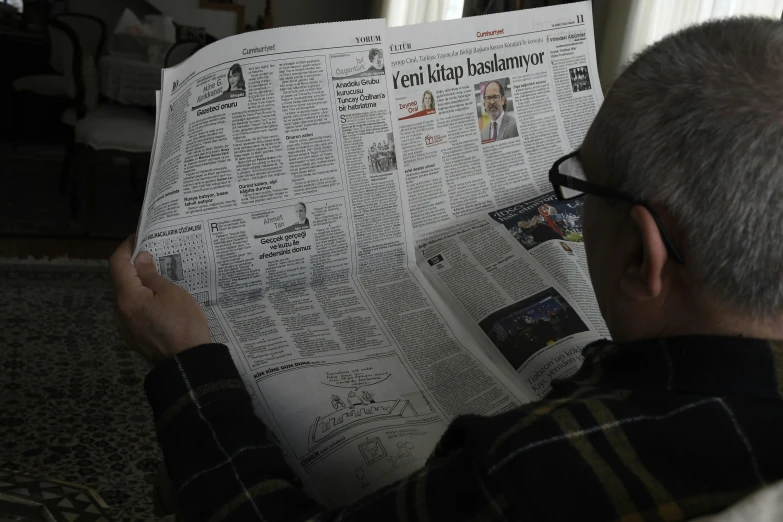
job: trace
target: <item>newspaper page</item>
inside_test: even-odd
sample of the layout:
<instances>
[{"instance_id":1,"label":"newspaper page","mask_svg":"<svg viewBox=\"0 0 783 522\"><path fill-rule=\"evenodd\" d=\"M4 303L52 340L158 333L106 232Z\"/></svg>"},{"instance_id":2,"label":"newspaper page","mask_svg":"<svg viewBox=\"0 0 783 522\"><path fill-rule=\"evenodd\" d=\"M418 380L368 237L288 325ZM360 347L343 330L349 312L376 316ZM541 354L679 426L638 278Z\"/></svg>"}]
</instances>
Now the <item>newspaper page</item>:
<instances>
[{"instance_id":1,"label":"newspaper page","mask_svg":"<svg viewBox=\"0 0 783 522\"><path fill-rule=\"evenodd\" d=\"M416 266L407 248L410 241L403 218L402 183L399 174L399 144L392 126L385 21L375 20L250 32L212 44L175 68L165 70L153 159L138 232L136 251L151 251L162 274L195 296L207 316L213 340L227 344L259 415L276 435L289 461L313 496L328 505L349 503L422 467L450 420L462 413L492 414L507 411L528 400L512 370L497 370L488 356L465 345L461 326L450 325L411 268Z\"/></svg>"},{"instance_id":2,"label":"newspaper page","mask_svg":"<svg viewBox=\"0 0 783 522\"><path fill-rule=\"evenodd\" d=\"M559 202L547 177L554 160L578 148L602 101L596 65L590 1L566 5L389 29L393 121L400 140L400 166L409 257L418 263L414 272L446 315L449 323L474 325L472 346L501 367L511 367L531 397L540 399L549 391L552 379L573 374L582 363L581 350L587 343L608 335L590 283L582 242L580 201Z\"/></svg>"}]
</instances>

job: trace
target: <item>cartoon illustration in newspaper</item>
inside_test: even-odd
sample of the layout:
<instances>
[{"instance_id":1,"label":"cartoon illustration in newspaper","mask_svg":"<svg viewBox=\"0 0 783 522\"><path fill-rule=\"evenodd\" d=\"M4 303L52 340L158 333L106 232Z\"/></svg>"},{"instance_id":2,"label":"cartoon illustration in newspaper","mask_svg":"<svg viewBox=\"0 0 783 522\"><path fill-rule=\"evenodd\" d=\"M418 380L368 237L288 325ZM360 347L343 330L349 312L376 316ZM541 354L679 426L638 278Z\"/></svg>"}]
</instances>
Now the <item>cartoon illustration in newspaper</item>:
<instances>
[{"instance_id":1,"label":"cartoon illustration in newspaper","mask_svg":"<svg viewBox=\"0 0 783 522\"><path fill-rule=\"evenodd\" d=\"M353 361L315 364L305 364L279 371L271 371L257 380L258 387L278 424L290 426L288 441L297 457L301 458L334 442L381 427L402 426L427 416L434 411L421 390L395 353L382 356Z\"/></svg>"},{"instance_id":2,"label":"cartoon illustration in newspaper","mask_svg":"<svg viewBox=\"0 0 783 522\"><path fill-rule=\"evenodd\" d=\"M376 401L376 393L370 391L374 385L379 384L392 376L390 373L375 373L371 376L359 377L357 373L350 375L346 372L331 372L326 375L328 382L321 382L325 386L348 389L344 400L340 393L331 394L331 404L334 411L327 412L323 415L317 415L310 429L310 433L308 437L308 447L312 450L331 438L357 425L378 420L419 416L411 401L398 396L390 395L380 395L380 399ZM358 386L365 378L370 381L363 387Z\"/></svg>"}]
</instances>

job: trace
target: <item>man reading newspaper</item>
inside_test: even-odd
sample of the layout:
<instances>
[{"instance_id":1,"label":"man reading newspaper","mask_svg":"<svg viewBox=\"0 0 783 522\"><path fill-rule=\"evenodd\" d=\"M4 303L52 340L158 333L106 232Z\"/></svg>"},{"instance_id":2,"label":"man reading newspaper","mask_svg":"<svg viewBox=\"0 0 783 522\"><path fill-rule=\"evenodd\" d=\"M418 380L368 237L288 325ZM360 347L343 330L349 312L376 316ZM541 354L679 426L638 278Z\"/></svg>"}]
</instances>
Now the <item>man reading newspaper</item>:
<instances>
[{"instance_id":1,"label":"man reading newspaper","mask_svg":"<svg viewBox=\"0 0 783 522\"><path fill-rule=\"evenodd\" d=\"M553 391L546 399L494 417L466 416L455 419L422 470L351 505L325 510L301 490L278 447L256 415L225 345L211 344L207 321L193 297L158 273L150 254L142 253L131 265L132 239L125 242L110 260L120 327L131 347L158 364L145 381L161 445L181 514L188 520L684 520L719 511L783 476L780 442L783 438L783 281L780 262L783 257L783 179L781 173L783 27L779 22L748 19L707 23L667 37L641 54L614 83L580 150L557 162L550 176L561 199L585 192L584 231L591 278L614 342L597 342L584 349L585 365L572 379L553 383Z\"/></svg>"}]
</instances>

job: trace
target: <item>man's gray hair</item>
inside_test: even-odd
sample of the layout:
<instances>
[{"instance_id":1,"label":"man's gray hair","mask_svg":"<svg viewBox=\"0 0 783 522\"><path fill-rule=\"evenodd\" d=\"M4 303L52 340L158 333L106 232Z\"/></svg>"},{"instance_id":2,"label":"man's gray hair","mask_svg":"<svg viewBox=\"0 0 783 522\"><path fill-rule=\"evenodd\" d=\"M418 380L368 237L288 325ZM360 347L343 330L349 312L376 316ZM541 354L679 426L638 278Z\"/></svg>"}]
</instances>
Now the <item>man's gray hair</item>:
<instances>
[{"instance_id":1,"label":"man's gray hair","mask_svg":"<svg viewBox=\"0 0 783 522\"><path fill-rule=\"evenodd\" d=\"M687 266L698 282L716 301L760 318L783 313L783 23L763 18L737 18L696 25L667 37L641 52L614 83L606 98L596 133L610 175L609 184L665 208L676 220L686 239L685 252Z\"/></svg>"}]
</instances>

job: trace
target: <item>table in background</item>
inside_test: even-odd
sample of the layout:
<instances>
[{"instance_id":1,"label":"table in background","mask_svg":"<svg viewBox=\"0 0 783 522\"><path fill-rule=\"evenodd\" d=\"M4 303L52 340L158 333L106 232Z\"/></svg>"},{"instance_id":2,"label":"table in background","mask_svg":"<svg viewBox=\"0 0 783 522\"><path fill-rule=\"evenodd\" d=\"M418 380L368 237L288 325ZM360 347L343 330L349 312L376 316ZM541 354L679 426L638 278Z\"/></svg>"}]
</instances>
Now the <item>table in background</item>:
<instances>
[{"instance_id":1,"label":"table in background","mask_svg":"<svg viewBox=\"0 0 783 522\"><path fill-rule=\"evenodd\" d=\"M108 99L127 105L133 105L143 107L155 107L156 103L155 92L161 88L161 75L162 65L114 55L106 55L101 58L99 63L101 94Z\"/></svg>"}]
</instances>

